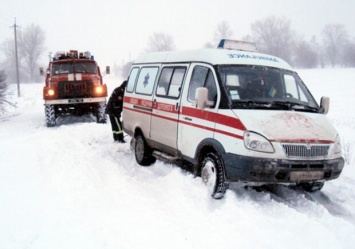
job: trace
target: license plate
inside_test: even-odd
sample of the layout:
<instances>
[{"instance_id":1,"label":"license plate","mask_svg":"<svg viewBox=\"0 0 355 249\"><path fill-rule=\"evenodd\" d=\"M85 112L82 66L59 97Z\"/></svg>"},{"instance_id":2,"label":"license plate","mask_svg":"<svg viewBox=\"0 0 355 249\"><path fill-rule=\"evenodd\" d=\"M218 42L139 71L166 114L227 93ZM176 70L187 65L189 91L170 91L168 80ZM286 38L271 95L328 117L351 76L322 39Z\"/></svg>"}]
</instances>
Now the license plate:
<instances>
[{"instance_id":1,"label":"license plate","mask_svg":"<svg viewBox=\"0 0 355 249\"><path fill-rule=\"evenodd\" d=\"M83 99L70 99L69 98L68 103L83 103Z\"/></svg>"},{"instance_id":2,"label":"license plate","mask_svg":"<svg viewBox=\"0 0 355 249\"><path fill-rule=\"evenodd\" d=\"M290 173L290 179L291 181L308 180L316 180L323 179L324 177L324 172L322 171L296 171Z\"/></svg>"}]
</instances>

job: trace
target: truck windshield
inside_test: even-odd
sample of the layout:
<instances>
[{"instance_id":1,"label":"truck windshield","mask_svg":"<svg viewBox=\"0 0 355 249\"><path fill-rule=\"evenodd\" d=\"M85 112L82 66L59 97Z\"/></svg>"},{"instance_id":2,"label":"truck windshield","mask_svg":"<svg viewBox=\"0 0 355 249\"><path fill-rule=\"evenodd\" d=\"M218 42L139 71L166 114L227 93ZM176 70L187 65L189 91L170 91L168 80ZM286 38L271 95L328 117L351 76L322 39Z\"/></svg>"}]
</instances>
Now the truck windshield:
<instances>
[{"instance_id":1,"label":"truck windshield","mask_svg":"<svg viewBox=\"0 0 355 249\"><path fill-rule=\"evenodd\" d=\"M281 69L261 66L244 66L227 65L223 66L218 66L217 69L219 76L222 82L222 86L228 97L229 102L233 108L271 109L294 110L296 109L301 111L318 112L320 111L318 105L309 91L298 75L294 72Z\"/></svg>"},{"instance_id":2,"label":"truck windshield","mask_svg":"<svg viewBox=\"0 0 355 249\"><path fill-rule=\"evenodd\" d=\"M96 72L96 68L95 63L89 62L74 62L76 63L70 62L72 63L60 63L52 64L52 75L64 74L73 73L84 73L95 74Z\"/></svg>"}]
</instances>

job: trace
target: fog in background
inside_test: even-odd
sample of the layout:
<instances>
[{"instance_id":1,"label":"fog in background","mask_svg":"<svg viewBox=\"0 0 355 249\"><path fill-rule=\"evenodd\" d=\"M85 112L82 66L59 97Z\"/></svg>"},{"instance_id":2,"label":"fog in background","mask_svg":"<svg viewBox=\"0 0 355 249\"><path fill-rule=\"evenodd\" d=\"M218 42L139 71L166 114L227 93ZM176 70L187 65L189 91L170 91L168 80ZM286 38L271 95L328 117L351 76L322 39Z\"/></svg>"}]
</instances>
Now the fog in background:
<instances>
[{"instance_id":1,"label":"fog in background","mask_svg":"<svg viewBox=\"0 0 355 249\"><path fill-rule=\"evenodd\" d=\"M38 25L45 33L44 50L39 60L44 67L48 64L49 53L59 51L67 51L74 49L81 51L90 50L101 66L120 64L133 60L140 54L146 51L149 38L153 33L159 33L168 34L172 39L175 49L189 49L202 48L208 43L213 41L218 24L226 21L232 33L231 38L240 40L251 34L251 24L271 16L290 20L290 26L293 32L307 40L315 36L321 41L321 32L327 24L342 24L346 28L350 39L354 41L355 24L354 19L355 1L346 0L342 1L318 0L309 1L303 0L257 0L251 1L243 0L239 1L229 0L216 1L208 0L193 0L165 1L159 0L151 1L133 0L127 1L107 0L99 1L89 0L63 1L16 0L10 1L0 0L0 43L7 39L14 39L14 21L19 26L18 30L23 30L31 24ZM5 60L3 55L0 51L0 61Z\"/></svg>"}]
</instances>

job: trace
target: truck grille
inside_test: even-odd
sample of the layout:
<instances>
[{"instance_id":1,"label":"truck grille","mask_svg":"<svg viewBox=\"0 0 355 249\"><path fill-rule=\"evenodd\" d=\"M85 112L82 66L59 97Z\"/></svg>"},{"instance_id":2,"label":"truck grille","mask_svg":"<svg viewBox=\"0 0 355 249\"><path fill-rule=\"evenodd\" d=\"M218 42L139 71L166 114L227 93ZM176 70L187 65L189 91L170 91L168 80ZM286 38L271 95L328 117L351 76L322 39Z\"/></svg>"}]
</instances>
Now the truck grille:
<instances>
[{"instance_id":1,"label":"truck grille","mask_svg":"<svg viewBox=\"0 0 355 249\"><path fill-rule=\"evenodd\" d=\"M61 98L73 98L90 97L92 92L92 82L88 81L60 81L58 85L58 97Z\"/></svg>"},{"instance_id":2,"label":"truck grille","mask_svg":"<svg viewBox=\"0 0 355 249\"><path fill-rule=\"evenodd\" d=\"M306 158L313 157L324 157L328 155L329 147L329 145L301 144L282 144L284 152L286 153L287 157L304 157L302 158L308 157Z\"/></svg>"}]
</instances>

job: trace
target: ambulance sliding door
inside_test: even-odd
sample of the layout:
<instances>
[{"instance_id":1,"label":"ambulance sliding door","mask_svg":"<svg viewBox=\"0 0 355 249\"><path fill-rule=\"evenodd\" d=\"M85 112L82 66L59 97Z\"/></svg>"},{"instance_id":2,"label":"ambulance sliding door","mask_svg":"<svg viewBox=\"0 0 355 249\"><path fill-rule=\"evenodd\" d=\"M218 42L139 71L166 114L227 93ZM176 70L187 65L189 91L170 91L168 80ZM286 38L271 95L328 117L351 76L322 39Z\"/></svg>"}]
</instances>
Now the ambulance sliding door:
<instances>
[{"instance_id":1,"label":"ambulance sliding door","mask_svg":"<svg viewBox=\"0 0 355 249\"><path fill-rule=\"evenodd\" d=\"M164 151L168 151L174 155L177 153L177 138L178 118L180 110L180 100L182 85L184 80L188 65L184 64L174 65L168 65L162 67L160 75L153 100L153 105L151 123L151 129L150 136L153 141L158 142L155 146L159 148L160 146L164 147Z\"/></svg>"}]
</instances>

